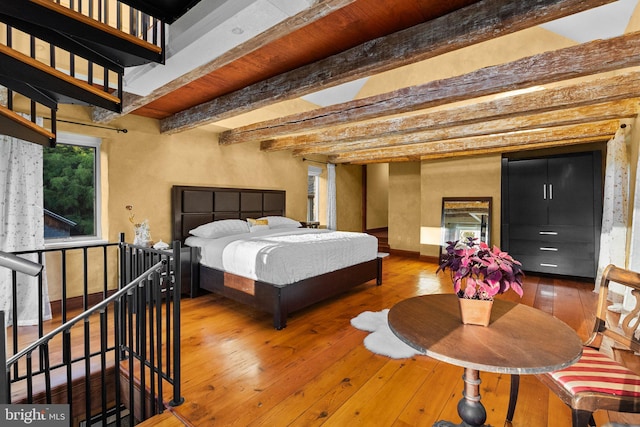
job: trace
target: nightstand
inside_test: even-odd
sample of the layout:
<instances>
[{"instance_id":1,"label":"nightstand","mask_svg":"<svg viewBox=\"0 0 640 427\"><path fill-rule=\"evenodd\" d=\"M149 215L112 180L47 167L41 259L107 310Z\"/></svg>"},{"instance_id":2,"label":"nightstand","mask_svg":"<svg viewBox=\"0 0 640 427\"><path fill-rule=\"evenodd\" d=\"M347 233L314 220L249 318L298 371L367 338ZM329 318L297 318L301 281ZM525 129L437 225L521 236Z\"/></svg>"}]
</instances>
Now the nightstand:
<instances>
[{"instance_id":1,"label":"nightstand","mask_svg":"<svg viewBox=\"0 0 640 427\"><path fill-rule=\"evenodd\" d=\"M197 248L186 246L182 246L180 250L181 287L181 294L187 294L192 298L197 295L197 281L195 280L198 274L194 274L194 269L197 269L197 264L193 264L191 261L196 259L196 254ZM173 249L169 248L164 251L173 254Z\"/></svg>"}]
</instances>

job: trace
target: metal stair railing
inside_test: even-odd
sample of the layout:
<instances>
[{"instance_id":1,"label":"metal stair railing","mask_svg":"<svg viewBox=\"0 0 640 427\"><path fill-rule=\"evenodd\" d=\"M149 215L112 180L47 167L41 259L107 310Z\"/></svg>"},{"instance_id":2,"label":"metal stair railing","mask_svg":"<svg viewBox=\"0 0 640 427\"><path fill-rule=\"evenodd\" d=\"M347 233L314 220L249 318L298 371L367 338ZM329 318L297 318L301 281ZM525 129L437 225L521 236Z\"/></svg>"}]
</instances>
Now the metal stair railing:
<instances>
[{"instance_id":1,"label":"metal stair railing","mask_svg":"<svg viewBox=\"0 0 640 427\"><path fill-rule=\"evenodd\" d=\"M12 385L17 377L26 384L27 394L26 403L72 403L77 392L73 385L79 381L78 371L84 370L84 397L85 410L77 410L71 404L71 418L78 420L84 416L87 426L95 422L106 426L107 414L115 409L115 425L120 426L124 419L120 411L123 407L129 409L128 424L132 425L164 410L165 397L169 405L180 405L183 400L180 394L180 261L180 246L172 251L156 252L151 259L157 261L124 286L102 301L44 335L7 359L5 337L0 338L0 361L6 360L6 369L0 376L0 403L12 403ZM84 328L84 356L72 358L71 334L73 327L81 322ZM50 343L62 335L62 364L51 365ZM91 319L99 315L100 351L91 352ZM125 269L127 251L140 254L139 250L131 251L136 246L120 243L121 281L132 274ZM58 385L52 384L52 370L65 370L66 380L61 383L67 394L61 397L58 392L52 393ZM44 382L45 392L34 396L34 375ZM32 372L34 355L45 368ZM163 396L163 383L171 384L170 396ZM108 323L107 312L113 306L112 326ZM23 372L19 374L17 366L20 360L25 360ZM129 387L124 387L121 373L127 377ZM108 363L113 360L112 374L108 373ZM4 313L0 311L0 322L4 328ZM96 370L97 365L97 381L91 373Z\"/></svg>"}]
</instances>

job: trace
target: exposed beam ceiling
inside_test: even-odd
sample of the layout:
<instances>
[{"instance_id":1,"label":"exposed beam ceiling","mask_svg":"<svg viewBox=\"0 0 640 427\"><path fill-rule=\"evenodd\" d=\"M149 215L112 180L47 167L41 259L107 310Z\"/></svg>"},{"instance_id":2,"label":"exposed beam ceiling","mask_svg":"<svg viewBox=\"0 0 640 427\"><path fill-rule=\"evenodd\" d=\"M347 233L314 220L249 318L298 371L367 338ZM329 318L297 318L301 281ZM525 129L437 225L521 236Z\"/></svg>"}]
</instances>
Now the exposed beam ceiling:
<instances>
[{"instance_id":1,"label":"exposed beam ceiling","mask_svg":"<svg viewBox=\"0 0 640 427\"><path fill-rule=\"evenodd\" d=\"M632 32L621 36L571 45L507 62L326 107L308 108L302 112L265 121L248 121L220 134L221 145L259 141L262 151L288 150L296 156L322 155L337 163L368 163L392 161L408 161L518 151L607 141L623 123L637 115L640 90L640 34ZM402 21L372 0L310 0L305 9L143 97L125 93L125 111L159 118L162 133L175 133L211 124L227 126L224 121L286 100L294 100L311 93L451 53L497 38L565 17L577 17L583 10L595 15L613 0L458 0L425 4L414 0L391 0L394 10L403 10ZM353 25L370 35L377 24L396 19L384 28L397 28L333 53L325 45L323 55L306 43L323 33L324 44L339 44L337 36ZM93 117L101 122L111 120L115 115L96 110ZM423 18L410 25L406 17L419 8ZM170 112L168 106L173 96L184 106ZM304 56L298 49L297 42L316 57ZM634 0L622 0L626 12ZM627 23L629 17L620 17L620 23ZM206 91L211 92L211 99L203 98ZM188 105L190 95L198 102Z\"/></svg>"},{"instance_id":2,"label":"exposed beam ceiling","mask_svg":"<svg viewBox=\"0 0 640 427\"><path fill-rule=\"evenodd\" d=\"M265 122L258 123L226 132L221 135L220 144L227 144L265 139L327 127L358 120L370 120L394 114L412 113L418 110L505 92L632 67L640 65L640 33L634 33L607 40L601 40L521 59L505 64L488 67L463 75L431 82L378 95Z\"/></svg>"},{"instance_id":3,"label":"exposed beam ceiling","mask_svg":"<svg viewBox=\"0 0 640 427\"><path fill-rule=\"evenodd\" d=\"M210 123L284 100L296 98L322 89L434 57L500 36L508 34L600 5L605 4L610 0L540 0L534 1L484 0L427 22L372 40L340 53L260 82L178 113L161 121L161 132L172 133Z\"/></svg>"}]
</instances>

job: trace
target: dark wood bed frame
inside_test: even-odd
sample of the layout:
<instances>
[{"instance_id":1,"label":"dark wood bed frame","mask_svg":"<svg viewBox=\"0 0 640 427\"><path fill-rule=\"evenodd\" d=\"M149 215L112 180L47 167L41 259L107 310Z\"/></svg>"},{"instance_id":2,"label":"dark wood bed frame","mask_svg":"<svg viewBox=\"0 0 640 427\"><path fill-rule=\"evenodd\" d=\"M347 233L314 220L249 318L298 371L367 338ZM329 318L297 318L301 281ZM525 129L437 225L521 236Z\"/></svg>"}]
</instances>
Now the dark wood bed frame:
<instances>
[{"instance_id":1,"label":"dark wood bed frame","mask_svg":"<svg viewBox=\"0 0 640 427\"><path fill-rule=\"evenodd\" d=\"M276 329L285 328L288 314L344 292L353 287L375 279L377 285L381 285L382 275L382 259L378 256L376 259L303 280L284 286L279 286L246 278L201 265L195 271L199 272L193 280L198 280L200 289L218 294L267 312L273 314L273 324ZM189 236L189 230L201 225L215 220L257 218L264 216L285 216L285 192L280 190L269 190L184 186L173 186L172 191L173 241L178 240L182 242Z\"/></svg>"}]
</instances>

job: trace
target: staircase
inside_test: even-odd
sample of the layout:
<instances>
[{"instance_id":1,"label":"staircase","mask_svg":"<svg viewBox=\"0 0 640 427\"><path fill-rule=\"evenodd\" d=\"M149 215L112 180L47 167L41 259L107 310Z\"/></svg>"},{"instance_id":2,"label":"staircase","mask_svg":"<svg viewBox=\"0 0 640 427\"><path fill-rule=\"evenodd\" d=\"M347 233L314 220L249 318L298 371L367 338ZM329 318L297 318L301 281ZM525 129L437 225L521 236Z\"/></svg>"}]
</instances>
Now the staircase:
<instances>
[{"instance_id":1,"label":"staircase","mask_svg":"<svg viewBox=\"0 0 640 427\"><path fill-rule=\"evenodd\" d=\"M122 112L123 76L125 68L152 62L164 64L165 24L172 22L198 2L193 0L171 0L158 3L145 0L13 0L0 2L0 85L5 88L0 94L0 128L4 134L46 146L54 146L56 142L56 113L59 104L75 104L100 107L115 112ZM39 123L38 116L50 119L47 125Z\"/></svg>"},{"instance_id":2,"label":"staircase","mask_svg":"<svg viewBox=\"0 0 640 427\"><path fill-rule=\"evenodd\" d=\"M365 232L369 234L375 236L378 240L378 252L382 252L387 253L391 250L388 241L388 228L384 228L370 229Z\"/></svg>"}]
</instances>

